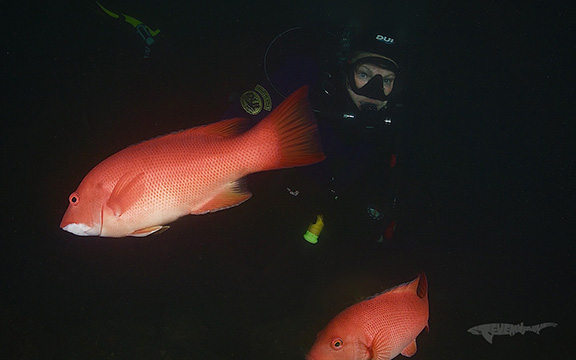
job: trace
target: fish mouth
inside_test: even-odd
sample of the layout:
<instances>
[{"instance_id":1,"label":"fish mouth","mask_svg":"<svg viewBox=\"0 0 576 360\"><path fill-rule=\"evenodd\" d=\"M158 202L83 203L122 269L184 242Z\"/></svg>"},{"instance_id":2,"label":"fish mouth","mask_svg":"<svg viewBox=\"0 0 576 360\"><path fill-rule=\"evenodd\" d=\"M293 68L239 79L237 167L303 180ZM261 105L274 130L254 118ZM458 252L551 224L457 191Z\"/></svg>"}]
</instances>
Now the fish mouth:
<instances>
[{"instance_id":1,"label":"fish mouth","mask_svg":"<svg viewBox=\"0 0 576 360\"><path fill-rule=\"evenodd\" d=\"M100 235L100 231L98 228L86 225L87 224L79 223L71 223L67 225L62 227L62 229L73 234L80 236L96 236Z\"/></svg>"}]
</instances>

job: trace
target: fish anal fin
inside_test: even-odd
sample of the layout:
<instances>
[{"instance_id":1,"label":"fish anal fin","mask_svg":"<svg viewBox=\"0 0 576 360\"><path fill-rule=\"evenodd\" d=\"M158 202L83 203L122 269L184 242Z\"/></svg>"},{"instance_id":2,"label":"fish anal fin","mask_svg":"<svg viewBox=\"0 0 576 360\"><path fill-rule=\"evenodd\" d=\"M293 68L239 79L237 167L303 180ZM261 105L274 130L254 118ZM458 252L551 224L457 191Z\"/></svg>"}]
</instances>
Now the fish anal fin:
<instances>
[{"instance_id":1,"label":"fish anal fin","mask_svg":"<svg viewBox=\"0 0 576 360\"><path fill-rule=\"evenodd\" d=\"M225 186L224 190L215 196L201 207L191 212L191 214L199 215L226 209L231 207L236 206L249 199L252 195L247 189L245 185L245 179L239 179L239 180L229 183Z\"/></svg>"},{"instance_id":2,"label":"fish anal fin","mask_svg":"<svg viewBox=\"0 0 576 360\"><path fill-rule=\"evenodd\" d=\"M129 234L129 236L140 237L144 237L150 235L154 233L158 234L165 231L171 227L169 226L165 226L160 225L156 226L153 226L137 230Z\"/></svg>"},{"instance_id":3,"label":"fish anal fin","mask_svg":"<svg viewBox=\"0 0 576 360\"><path fill-rule=\"evenodd\" d=\"M390 360L392 355L392 350L390 344L389 337L389 333L381 329L375 336L372 342L372 346L370 348L371 358L375 360Z\"/></svg>"},{"instance_id":4,"label":"fish anal fin","mask_svg":"<svg viewBox=\"0 0 576 360\"><path fill-rule=\"evenodd\" d=\"M137 201L145 190L145 174L142 172L137 174L131 173L126 173L117 182L107 202L107 206L112 210L115 216L120 216Z\"/></svg>"},{"instance_id":5,"label":"fish anal fin","mask_svg":"<svg viewBox=\"0 0 576 360\"><path fill-rule=\"evenodd\" d=\"M414 338L410 344L405 347L401 352L402 355L406 357L411 357L416 353L417 349L416 341Z\"/></svg>"}]
</instances>

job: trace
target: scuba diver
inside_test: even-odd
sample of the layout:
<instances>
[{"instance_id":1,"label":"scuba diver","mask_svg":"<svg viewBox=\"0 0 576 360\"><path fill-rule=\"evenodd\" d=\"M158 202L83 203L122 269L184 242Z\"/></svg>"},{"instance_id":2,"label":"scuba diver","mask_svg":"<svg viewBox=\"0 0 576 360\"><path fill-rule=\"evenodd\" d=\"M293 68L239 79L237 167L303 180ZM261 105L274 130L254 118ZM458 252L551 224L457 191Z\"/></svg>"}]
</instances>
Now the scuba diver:
<instances>
[{"instance_id":1,"label":"scuba diver","mask_svg":"<svg viewBox=\"0 0 576 360\"><path fill-rule=\"evenodd\" d=\"M154 37L160 33L160 29L153 30L144 24L140 21L131 16L122 13L121 15L124 17L124 21L134 27L136 31L141 37L144 40L145 44L144 58L149 58L151 50L150 47L155 41ZM95 3L107 14L113 18L117 19L121 16L105 8L98 2Z\"/></svg>"},{"instance_id":2,"label":"scuba diver","mask_svg":"<svg viewBox=\"0 0 576 360\"><path fill-rule=\"evenodd\" d=\"M326 158L323 162L302 168L281 170L273 183L292 199L298 199L296 216L305 217L297 221L311 226L303 229L304 239L313 244L324 236L345 238L362 236L380 242L393 237L400 217L409 201L401 168L406 168L411 145L407 143L405 134L411 132L412 123L403 106L405 83L403 48L392 33L372 30L365 31L351 39L323 33L317 41L302 28L293 28L279 35L268 47L264 60L266 78L251 90L245 92L223 117L242 116L258 121L288 95L304 84L310 87L310 99L317 118L320 135ZM269 72L268 67L276 41L302 31L301 37L310 43L292 54L286 54L289 50L275 57L281 59L274 72ZM290 206L290 201L279 200L279 206ZM293 39L287 39L288 44L299 43Z\"/></svg>"}]
</instances>

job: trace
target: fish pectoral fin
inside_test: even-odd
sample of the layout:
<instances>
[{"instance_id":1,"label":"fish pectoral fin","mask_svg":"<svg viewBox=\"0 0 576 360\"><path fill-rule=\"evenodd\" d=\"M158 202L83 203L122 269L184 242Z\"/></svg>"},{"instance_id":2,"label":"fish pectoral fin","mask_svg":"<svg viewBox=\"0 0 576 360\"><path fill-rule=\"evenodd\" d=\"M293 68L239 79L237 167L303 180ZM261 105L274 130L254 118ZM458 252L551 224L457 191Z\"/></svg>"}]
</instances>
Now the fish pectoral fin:
<instances>
[{"instance_id":1,"label":"fish pectoral fin","mask_svg":"<svg viewBox=\"0 0 576 360\"><path fill-rule=\"evenodd\" d=\"M401 354L406 357L410 357L414 355L416 353L417 349L416 341L415 339L401 351Z\"/></svg>"},{"instance_id":2,"label":"fish pectoral fin","mask_svg":"<svg viewBox=\"0 0 576 360\"><path fill-rule=\"evenodd\" d=\"M129 234L129 236L140 237L144 237L150 235L154 233L158 234L165 231L171 227L169 226L165 226L160 225L156 226L153 226L137 230Z\"/></svg>"},{"instance_id":3,"label":"fish pectoral fin","mask_svg":"<svg viewBox=\"0 0 576 360\"><path fill-rule=\"evenodd\" d=\"M236 206L249 199L253 195L247 190L244 179L239 179L226 185L224 189L210 200L199 208L191 212L191 214L199 215L226 209L231 207Z\"/></svg>"},{"instance_id":4,"label":"fish pectoral fin","mask_svg":"<svg viewBox=\"0 0 576 360\"><path fill-rule=\"evenodd\" d=\"M116 217L120 216L140 198L145 190L145 173L140 173L134 174L132 171L123 175L116 184L106 204L113 212Z\"/></svg>"},{"instance_id":5,"label":"fish pectoral fin","mask_svg":"<svg viewBox=\"0 0 576 360\"><path fill-rule=\"evenodd\" d=\"M372 346L370 348L371 358L375 360L390 360L392 355L392 350L391 348L389 332L381 330L375 336L372 342Z\"/></svg>"}]
</instances>

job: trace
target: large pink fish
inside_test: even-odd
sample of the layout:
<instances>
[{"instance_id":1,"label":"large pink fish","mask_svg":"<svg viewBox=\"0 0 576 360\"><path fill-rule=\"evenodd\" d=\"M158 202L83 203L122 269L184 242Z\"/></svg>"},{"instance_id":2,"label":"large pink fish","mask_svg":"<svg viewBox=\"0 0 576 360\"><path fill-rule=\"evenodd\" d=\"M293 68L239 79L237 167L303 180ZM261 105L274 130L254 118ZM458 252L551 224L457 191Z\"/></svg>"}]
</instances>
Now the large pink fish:
<instances>
[{"instance_id":1,"label":"large pink fish","mask_svg":"<svg viewBox=\"0 0 576 360\"><path fill-rule=\"evenodd\" d=\"M315 120L308 98L307 87L302 87L283 102L268 116L250 130L242 132L248 120L238 118L230 119L152 139L129 147L109 157L92 169L69 198L69 205L59 227L76 235L113 237L136 236L145 236L166 228L167 224L187 214L205 214L238 205L251 197L242 180L248 174L267 170L312 164L325 158L319 142Z\"/></svg>"},{"instance_id":2,"label":"large pink fish","mask_svg":"<svg viewBox=\"0 0 576 360\"><path fill-rule=\"evenodd\" d=\"M354 305L341 312L319 333L315 342L307 355L305 360L366 360L370 359L389 360L400 354L409 357L415 354L417 349L415 339L424 328L428 328L428 293L426 276L422 272L415 280L398 286Z\"/></svg>"}]
</instances>

